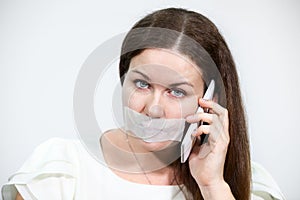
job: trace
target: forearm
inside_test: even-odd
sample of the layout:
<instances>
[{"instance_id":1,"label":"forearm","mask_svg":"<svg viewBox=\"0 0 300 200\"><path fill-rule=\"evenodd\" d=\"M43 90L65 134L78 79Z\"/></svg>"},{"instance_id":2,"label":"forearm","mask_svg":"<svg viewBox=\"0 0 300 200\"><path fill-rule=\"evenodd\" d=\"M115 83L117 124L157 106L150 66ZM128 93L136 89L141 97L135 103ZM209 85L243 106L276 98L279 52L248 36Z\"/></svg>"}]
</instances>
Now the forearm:
<instances>
[{"instance_id":1,"label":"forearm","mask_svg":"<svg viewBox=\"0 0 300 200\"><path fill-rule=\"evenodd\" d=\"M235 199L228 184L224 181L221 182L212 186L199 186L201 192L204 199L211 200L233 200Z\"/></svg>"}]
</instances>

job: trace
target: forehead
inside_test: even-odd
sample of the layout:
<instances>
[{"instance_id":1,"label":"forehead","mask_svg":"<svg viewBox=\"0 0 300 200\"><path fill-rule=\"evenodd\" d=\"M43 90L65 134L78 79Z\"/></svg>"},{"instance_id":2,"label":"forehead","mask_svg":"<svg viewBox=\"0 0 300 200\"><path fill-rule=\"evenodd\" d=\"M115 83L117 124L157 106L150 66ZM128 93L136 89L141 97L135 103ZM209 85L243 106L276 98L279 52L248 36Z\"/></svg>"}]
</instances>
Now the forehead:
<instances>
[{"instance_id":1,"label":"forehead","mask_svg":"<svg viewBox=\"0 0 300 200\"><path fill-rule=\"evenodd\" d=\"M185 56L181 55L180 54L170 50L160 49L146 49L140 54L132 58L130 65L129 70L136 69L142 69L142 70L155 75L159 75L160 73L165 76L168 75L172 75L174 79L181 77L184 78L191 80L189 81L197 80L197 81L201 80L201 74L200 70L190 59Z\"/></svg>"}]
</instances>

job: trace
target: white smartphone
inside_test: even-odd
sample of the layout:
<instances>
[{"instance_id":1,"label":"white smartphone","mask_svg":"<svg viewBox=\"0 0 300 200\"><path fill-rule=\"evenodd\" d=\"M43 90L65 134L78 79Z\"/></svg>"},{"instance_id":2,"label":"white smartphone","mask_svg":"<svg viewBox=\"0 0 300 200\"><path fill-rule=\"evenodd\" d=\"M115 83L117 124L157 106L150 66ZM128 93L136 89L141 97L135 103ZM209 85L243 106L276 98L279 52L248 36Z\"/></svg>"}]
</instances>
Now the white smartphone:
<instances>
[{"instance_id":1,"label":"white smartphone","mask_svg":"<svg viewBox=\"0 0 300 200\"><path fill-rule=\"evenodd\" d=\"M188 158L193 146L193 142L194 138L193 139L192 133L198 128L199 124L199 123L194 123L190 125L182 141L181 146L181 163L184 163L187 159ZM215 88L215 81L213 80L212 79L203 97L203 99L208 100L212 100ZM196 113L200 112L204 112L203 108L202 108L199 106L196 112ZM201 125L202 122L200 122L200 125ZM205 136L208 137L208 135Z\"/></svg>"}]
</instances>

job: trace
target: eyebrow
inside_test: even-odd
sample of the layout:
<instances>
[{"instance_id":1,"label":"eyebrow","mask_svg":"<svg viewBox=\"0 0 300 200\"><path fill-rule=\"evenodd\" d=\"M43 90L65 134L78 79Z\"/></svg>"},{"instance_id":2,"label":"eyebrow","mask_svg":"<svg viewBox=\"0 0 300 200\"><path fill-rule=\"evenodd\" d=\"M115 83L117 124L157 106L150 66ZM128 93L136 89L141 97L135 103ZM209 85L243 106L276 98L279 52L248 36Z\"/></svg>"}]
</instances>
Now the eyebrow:
<instances>
[{"instance_id":1,"label":"eyebrow","mask_svg":"<svg viewBox=\"0 0 300 200\"><path fill-rule=\"evenodd\" d=\"M139 74L143 76L147 81L151 81L151 79L145 74L137 70L133 70L131 71Z\"/></svg>"},{"instance_id":2,"label":"eyebrow","mask_svg":"<svg viewBox=\"0 0 300 200\"><path fill-rule=\"evenodd\" d=\"M176 87L180 85L187 85L193 87L194 87L193 84L192 84L188 82L184 81L184 82L175 83L170 85L170 87Z\"/></svg>"},{"instance_id":3,"label":"eyebrow","mask_svg":"<svg viewBox=\"0 0 300 200\"><path fill-rule=\"evenodd\" d=\"M194 85L188 82L184 81L183 82L175 83L169 85L169 87L173 88L171 87L176 87L180 85L187 85L193 87L194 87ZM147 81L151 81L150 77L143 73L137 70L133 70L131 71L139 74L143 76Z\"/></svg>"}]
</instances>

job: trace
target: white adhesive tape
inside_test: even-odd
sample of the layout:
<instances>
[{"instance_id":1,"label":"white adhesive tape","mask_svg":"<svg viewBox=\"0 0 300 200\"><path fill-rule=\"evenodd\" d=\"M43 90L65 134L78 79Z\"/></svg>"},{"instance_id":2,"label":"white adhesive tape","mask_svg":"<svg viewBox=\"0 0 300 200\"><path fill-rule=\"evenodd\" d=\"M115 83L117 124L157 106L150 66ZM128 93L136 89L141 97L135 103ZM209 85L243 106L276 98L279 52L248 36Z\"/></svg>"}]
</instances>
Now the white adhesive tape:
<instances>
[{"instance_id":1,"label":"white adhesive tape","mask_svg":"<svg viewBox=\"0 0 300 200\"><path fill-rule=\"evenodd\" d=\"M181 141L183 136L185 125L186 120L182 118L176 119L156 118L152 118L145 115L139 113L133 110L128 107L124 107L124 121L125 127L124 127L126 131L130 131L133 135L147 142L152 142L175 141Z\"/></svg>"}]
</instances>

